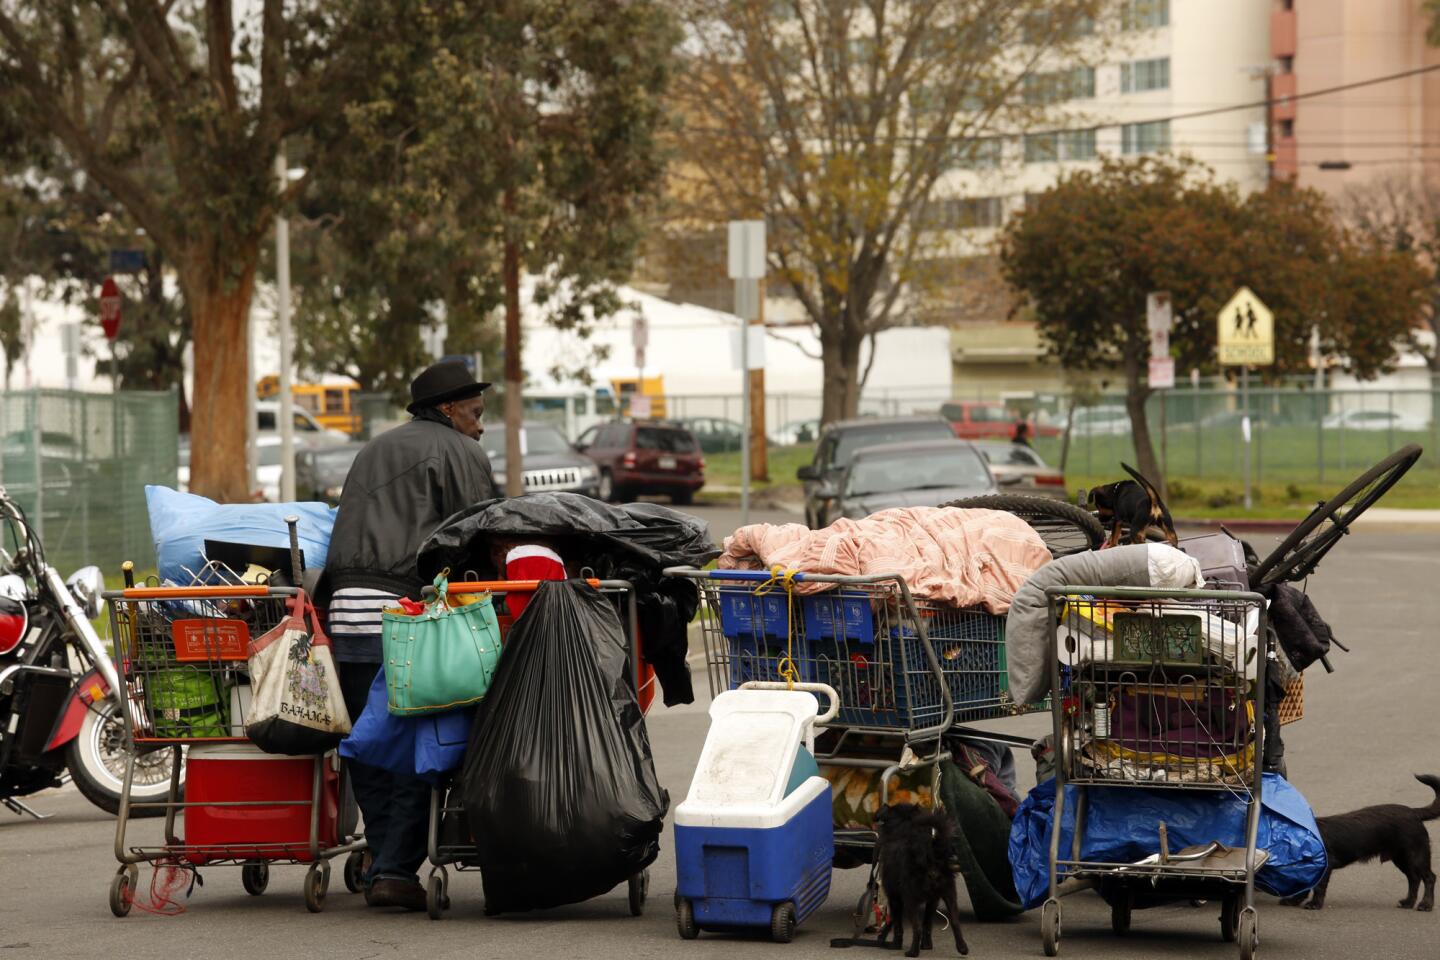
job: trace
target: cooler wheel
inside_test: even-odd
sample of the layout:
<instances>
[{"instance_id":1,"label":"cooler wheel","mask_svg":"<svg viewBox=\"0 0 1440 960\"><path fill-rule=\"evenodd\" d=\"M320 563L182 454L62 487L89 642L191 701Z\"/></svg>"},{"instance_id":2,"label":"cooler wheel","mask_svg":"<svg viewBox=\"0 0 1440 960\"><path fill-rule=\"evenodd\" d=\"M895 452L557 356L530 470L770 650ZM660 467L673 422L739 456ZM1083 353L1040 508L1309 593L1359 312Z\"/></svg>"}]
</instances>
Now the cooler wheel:
<instances>
[{"instance_id":1,"label":"cooler wheel","mask_svg":"<svg viewBox=\"0 0 1440 960\"><path fill-rule=\"evenodd\" d=\"M243 865L241 874L242 884L246 892L253 896L262 895L268 887L269 875L269 865L265 863L252 862Z\"/></svg>"},{"instance_id":2,"label":"cooler wheel","mask_svg":"<svg viewBox=\"0 0 1440 960\"><path fill-rule=\"evenodd\" d=\"M693 907L690 901L685 899L678 899L676 906L676 922L678 933L683 940L694 940L698 938L699 929L695 921Z\"/></svg>"},{"instance_id":3,"label":"cooler wheel","mask_svg":"<svg viewBox=\"0 0 1440 960\"><path fill-rule=\"evenodd\" d=\"M788 943L793 940L796 924L795 910L792 903L786 902L775 906L772 911L771 930L772 940L777 943Z\"/></svg>"}]
</instances>

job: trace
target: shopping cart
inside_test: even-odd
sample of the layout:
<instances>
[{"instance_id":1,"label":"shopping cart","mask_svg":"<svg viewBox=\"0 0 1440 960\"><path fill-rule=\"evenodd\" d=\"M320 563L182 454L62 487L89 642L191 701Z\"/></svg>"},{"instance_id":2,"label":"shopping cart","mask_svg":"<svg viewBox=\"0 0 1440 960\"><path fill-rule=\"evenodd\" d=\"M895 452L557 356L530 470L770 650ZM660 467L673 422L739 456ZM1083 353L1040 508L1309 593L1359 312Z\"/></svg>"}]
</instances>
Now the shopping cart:
<instances>
[{"instance_id":1,"label":"shopping cart","mask_svg":"<svg viewBox=\"0 0 1440 960\"><path fill-rule=\"evenodd\" d=\"M346 856L346 886L356 892L363 840L353 837L341 804L341 775L336 754L296 757L265 754L250 744L243 732L249 707L248 644L282 622L298 590L282 586L222 584L190 587L133 586L106 593L123 695L128 708L123 713L128 752L116 827L115 854L120 866L110 885L109 904L117 918L128 914L134 900L141 862L196 873L202 866L241 865L243 887L254 896L266 890L271 864L309 864L303 891L308 910L319 913L323 906L333 857ZM138 802L130 798L137 758L148 751L176 745L168 793L162 801ZM151 846L127 843L131 813L143 809L164 810L164 843ZM186 774L182 800L182 763Z\"/></svg>"},{"instance_id":2,"label":"shopping cart","mask_svg":"<svg viewBox=\"0 0 1440 960\"><path fill-rule=\"evenodd\" d=\"M1056 764L1055 799L1048 862L1049 891L1041 912L1042 939L1046 956L1057 956L1061 932L1061 896L1098 887L1111 906L1114 933L1127 933L1137 901L1204 900L1221 903L1221 933L1226 942L1239 939L1242 959L1251 960L1259 944L1254 896L1255 876L1267 857L1256 845L1261 811L1264 691L1267 650L1264 599L1258 594L1236 591L1067 586L1049 589L1054 657L1051 674ZM1082 857L1090 789L1115 787L1228 794L1245 802L1244 847L1227 848L1217 842L1171 852L1164 822L1156 822L1153 843L1159 852L1136 863L1093 862ZM1076 787L1074 825L1069 850L1061 851L1067 785Z\"/></svg>"},{"instance_id":3,"label":"shopping cart","mask_svg":"<svg viewBox=\"0 0 1440 960\"><path fill-rule=\"evenodd\" d=\"M448 867L461 872L479 871L479 856L452 778L445 777L432 786L428 836L428 857L432 865L426 884L428 916L438 921L450 907ZM609 597L619 607L630 645L629 656L635 687L642 711L647 712L656 690L656 680L653 670L643 663L640 655L635 590L628 581L595 580L582 570L582 576L593 587ZM489 593L493 595L503 641L512 622L500 600L508 593L534 593L543 581L477 581L473 579L449 584L450 595ZM627 879L628 906L632 916L641 916L648 893L649 873L647 869Z\"/></svg>"},{"instance_id":4,"label":"shopping cart","mask_svg":"<svg viewBox=\"0 0 1440 960\"><path fill-rule=\"evenodd\" d=\"M700 618L711 696L749 683L788 681L829 685L839 693L839 711L817 736L815 757L821 767L880 771L880 806L888 803L891 781L902 774L920 776L952 757L945 743L950 735L1028 748L1032 739L962 725L1045 710L1046 703L1018 704L1009 696L1003 617L980 609L958 608L913 595L903 576L841 576L804 573L672 568L665 573L697 581L703 600ZM834 831L837 864L871 863L872 877L854 915L857 934L872 922L877 887L873 867L877 835L873 828L841 827ZM825 585L821 592L805 592L805 586Z\"/></svg>"}]
</instances>

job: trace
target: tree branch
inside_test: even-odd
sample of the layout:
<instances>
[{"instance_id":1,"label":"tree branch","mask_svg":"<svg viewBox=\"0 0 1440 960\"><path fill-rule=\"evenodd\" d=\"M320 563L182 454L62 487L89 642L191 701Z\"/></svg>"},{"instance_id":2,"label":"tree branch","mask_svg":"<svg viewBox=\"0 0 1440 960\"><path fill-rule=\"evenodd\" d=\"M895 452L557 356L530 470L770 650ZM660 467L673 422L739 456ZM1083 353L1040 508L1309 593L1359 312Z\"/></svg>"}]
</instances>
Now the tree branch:
<instances>
[{"instance_id":1,"label":"tree branch","mask_svg":"<svg viewBox=\"0 0 1440 960\"><path fill-rule=\"evenodd\" d=\"M234 26L231 0L208 0L206 7L206 43L208 55L210 80L215 89L217 97L226 113L236 111L239 105L233 61Z\"/></svg>"}]
</instances>

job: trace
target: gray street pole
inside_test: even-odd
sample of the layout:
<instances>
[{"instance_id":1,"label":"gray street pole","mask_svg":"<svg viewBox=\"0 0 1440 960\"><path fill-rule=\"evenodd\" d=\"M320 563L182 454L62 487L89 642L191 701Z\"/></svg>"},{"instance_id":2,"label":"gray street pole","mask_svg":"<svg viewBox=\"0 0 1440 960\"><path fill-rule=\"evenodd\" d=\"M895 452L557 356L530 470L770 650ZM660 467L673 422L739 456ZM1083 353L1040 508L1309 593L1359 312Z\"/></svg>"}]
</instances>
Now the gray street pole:
<instances>
[{"instance_id":1,"label":"gray street pole","mask_svg":"<svg viewBox=\"0 0 1440 960\"><path fill-rule=\"evenodd\" d=\"M279 370L281 457L282 470L280 496L282 502L292 502L296 499L295 482L291 309L289 232L288 219L281 211L276 218L276 262L280 364ZM275 166L279 189L283 195L290 179L283 144L277 154Z\"/></svg>"},{"instance_id":2,"label":"gray street pole","mask_svg":"<svg viewBox=\"0 0 1440 960\"><path fill-rule=\"evenodd\" d=\"M1244 445L1243 456L1244 488L1244 507L1248 512L1252 507L1251 462L1251 449L1252 427L1250 419L1249 388L1249 366L1243 366L1241 379L1242 385L1242 429Z\"/></svg>"}]
</instances>

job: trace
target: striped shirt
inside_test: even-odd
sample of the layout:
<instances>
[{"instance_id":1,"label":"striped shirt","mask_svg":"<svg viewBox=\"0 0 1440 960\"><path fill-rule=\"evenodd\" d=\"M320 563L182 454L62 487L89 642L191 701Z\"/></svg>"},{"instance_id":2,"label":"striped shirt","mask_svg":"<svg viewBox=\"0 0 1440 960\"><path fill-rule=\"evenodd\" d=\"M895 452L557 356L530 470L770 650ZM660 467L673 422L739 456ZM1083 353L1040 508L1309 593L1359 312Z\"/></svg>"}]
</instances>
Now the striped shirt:
<instances>
[{"instance_id":1,"label":"striped shirt","mask_svg":"<svg viewBox=\"0 0 1440 960\"><path fill-rule=\"evenodd\" d=\"M399 595L367 588L344 588L336 591L329 605L329 634L334 644L334 658L341 662L379 663L383 661L382 632L382 609L398 605Z\"/></svg>"}]
</instances>

